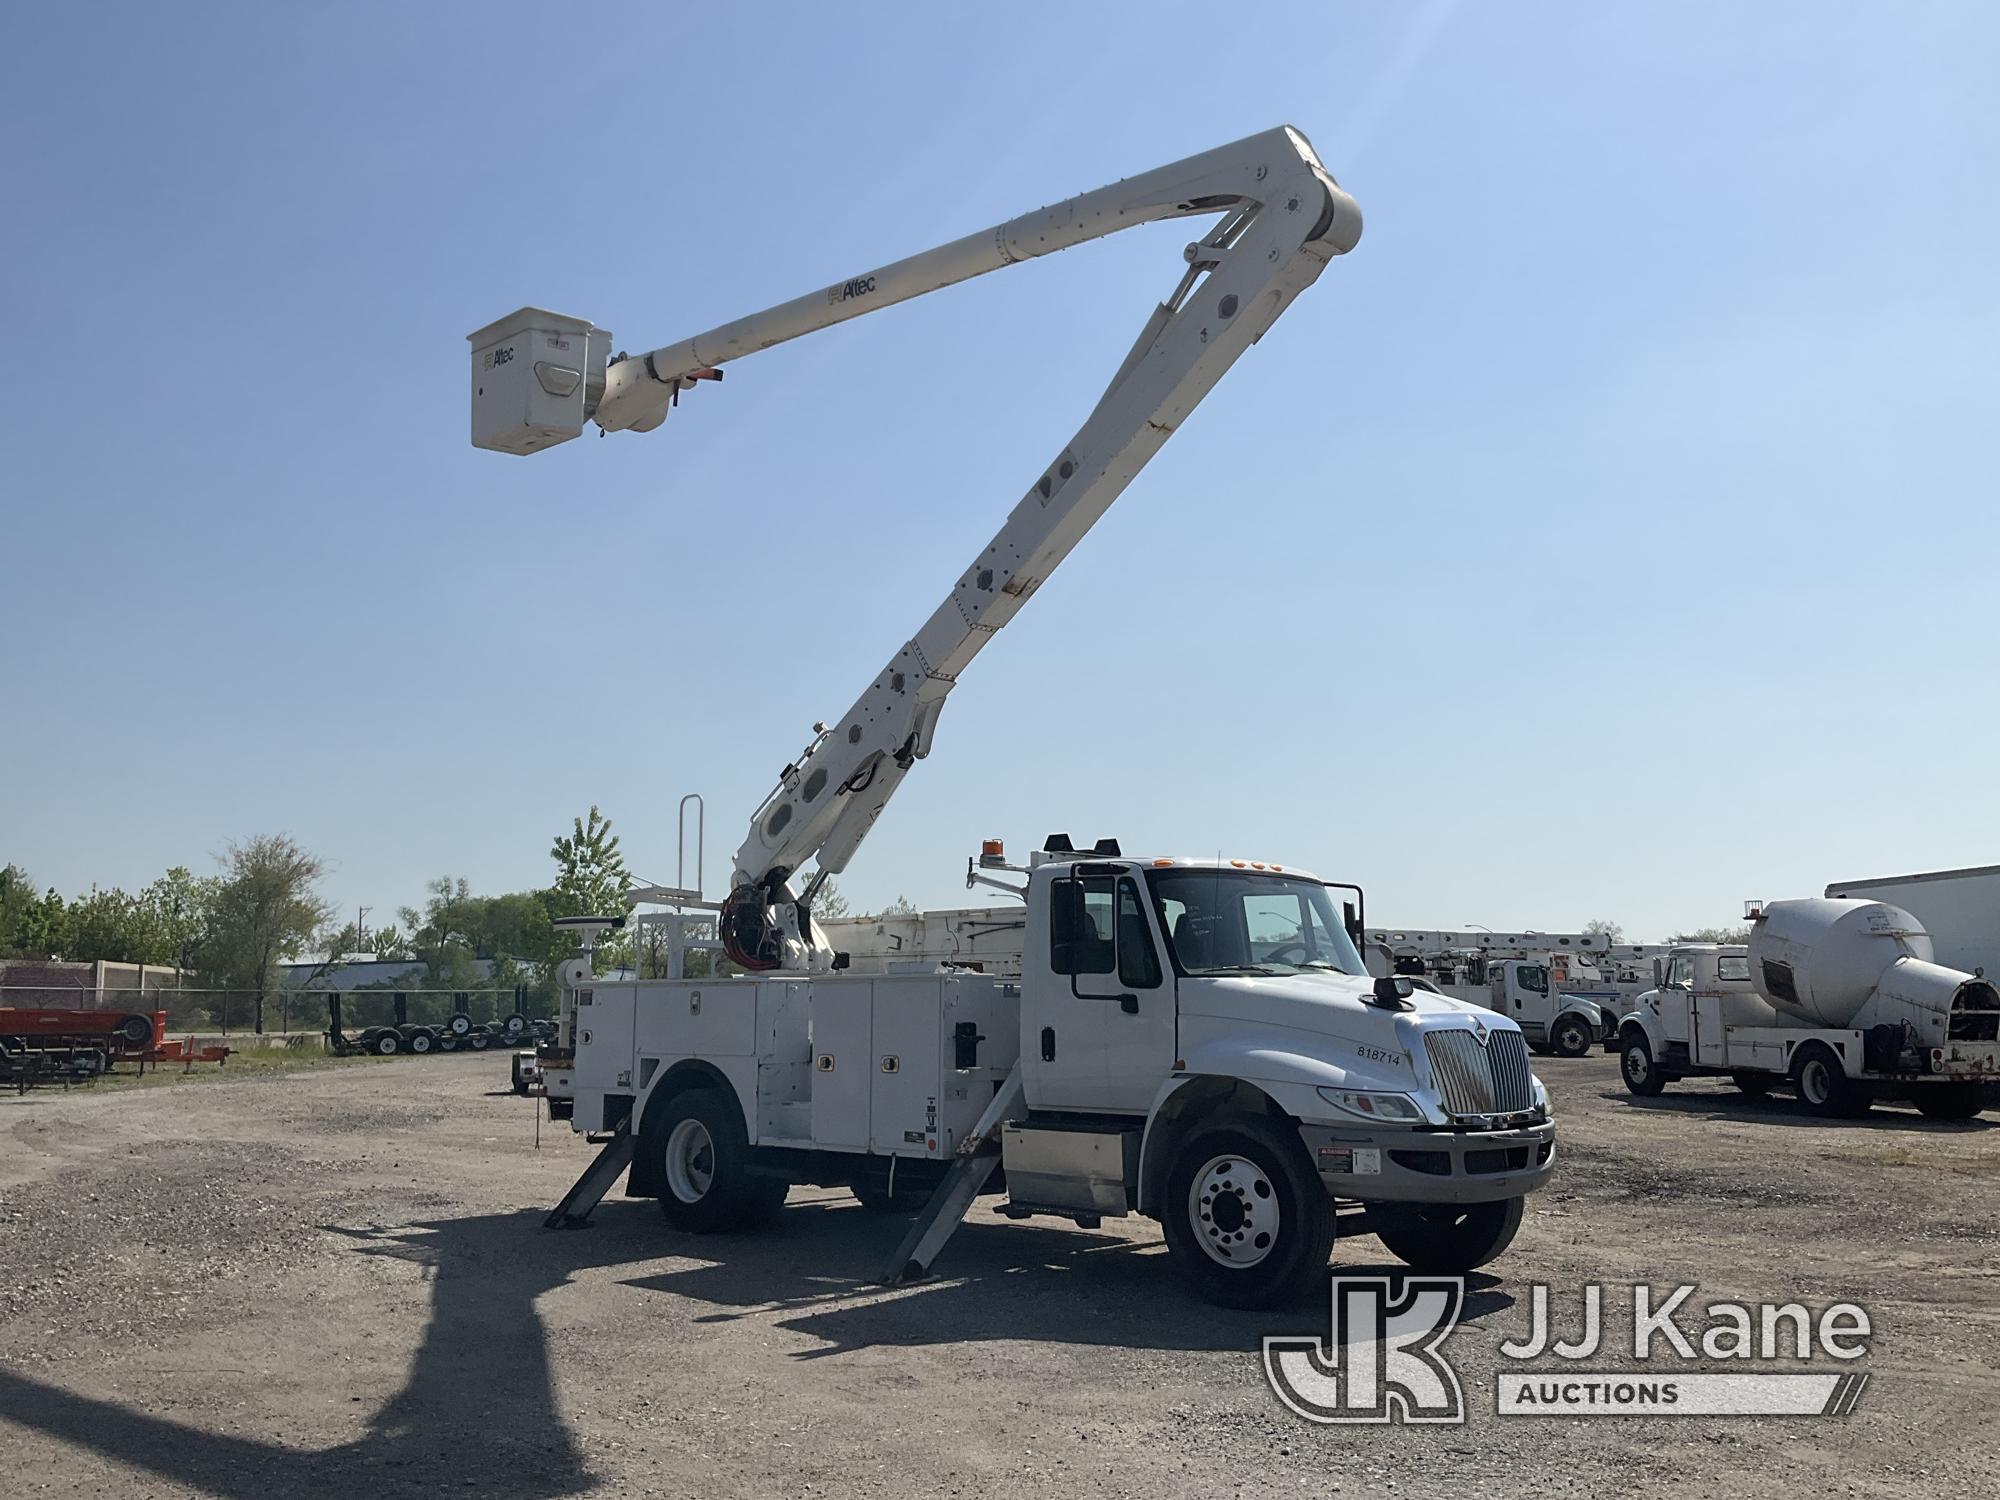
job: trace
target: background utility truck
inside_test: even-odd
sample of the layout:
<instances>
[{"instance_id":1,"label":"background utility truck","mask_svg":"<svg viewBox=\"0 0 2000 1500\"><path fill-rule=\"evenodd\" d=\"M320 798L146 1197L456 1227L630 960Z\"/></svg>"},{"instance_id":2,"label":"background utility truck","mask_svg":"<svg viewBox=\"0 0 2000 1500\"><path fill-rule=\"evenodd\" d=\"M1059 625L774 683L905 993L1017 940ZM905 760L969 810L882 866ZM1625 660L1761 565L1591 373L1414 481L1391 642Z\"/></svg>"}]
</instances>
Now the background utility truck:
<instances>
[{"instance_id":1,"label":"background utility truck","mask_svg":"<svg viewBox=\"0 0 2000 1500\"><path fill-rule=\"evenodd\" d=\"M1573 976L1572 961L1554 957L1546 960L1506 959L1486 962L1489 1008L1516 1022L1535 1051L1565 1057L1582 1057L1614 1033L1616 1017L1607 1000L1587 998L1565 988Z\"/></svg>"},{"instance_id":2,"label":"background utility truck","mask_svg":"<svg viewBox=\"0 0 2000 1500\"><path fill-rule=\"evenodd\" d=\"M946 694L1225 372L1360 234L1360 213L1297 132L1283 127L1035 212L639 357L610 359L608 333L580 320L528 307L470 335L474 445L525 455L599 428L648 431L726 361L991 270L1163 218L1213 217L1082 427L1050 461L929 619L836 722L821 725L754 814L721 902L680 885L629 894L669 910L668 981L600 983L585 956L564 966L564 1036L543 1057L545 1088L579 1131L610 1134L605 1151L550 1218L567 1223L589 1210L630 1163L629 1191L658 1196L670 1222L695 1231L746 1225L778 1206L792 1181L850 1183L866 1204L931 1190L890 1271L922 1273L977 1194L1002 1173L1012 1214L1057 1213L1084 1223L1135 1211L1161 1220L1174 1260L1205 1295L1231 1305L1267 1305L1322 1284L1339 1198L1367 1204L1368 1224L1392 1251L1419 1266L1458 1271L1491 1259L1514 1237L1523 1196L1551 1172L1554 1133L1518 1027L1474 1007L1368 976L1325 884L1260 861L1130 860L1108 841L1082 854L1055 840L1027 867L994 854L985 877L1024 903L1024 960L1019 980L954 970L878 977L848 973L811 911L823 878L845 867L903 778L929 753ZM687 925L706 922L744 979L686 979ZM767 577L779 539L757 536L753 601L799 594L810 580ZM876 588L892 585L899 548L885 536ZM605 922L571 924L593 941Z\"/></svg>"},{"instance_id":3,"label":"background utility truck","mask_svg":"<svg viewBox=\"0 0 2000 1500\"><path fill-rule=\"evenodd\" d=\"M1728 1075L1746 1092L1759 1095L1788 1079L1813 1111L1835 1117L1863 1114L1878 1094L1907 1095L1929 1118L1966 1119L1981 1112L1985 1083L2000 1076L2000 993L1985 979L1938 965L1925 929L1907 911L1875 901L1810 899L1751 906L1751 940L1747 946L1686 945L1672 949L1660 987L1646 993L1620 1027L1622 1074L1630 1092L1649 1097L1680 1076Z\"/></svg>"}]
</instances>

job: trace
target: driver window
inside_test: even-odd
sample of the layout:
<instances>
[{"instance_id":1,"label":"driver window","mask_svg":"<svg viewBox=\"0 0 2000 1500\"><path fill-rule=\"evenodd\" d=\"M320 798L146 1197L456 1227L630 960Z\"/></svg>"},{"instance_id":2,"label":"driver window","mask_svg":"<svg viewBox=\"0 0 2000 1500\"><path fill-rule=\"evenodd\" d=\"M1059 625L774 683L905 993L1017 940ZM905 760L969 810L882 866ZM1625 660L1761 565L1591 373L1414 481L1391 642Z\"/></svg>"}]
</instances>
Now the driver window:
<instances>
[{"instance_id":1,"label":"driver window","mask_svg":"<svg viewBox=\"0 0 2000 1500\"><path fill-rule=\"evenodd\" d=\"M1669 963L1666 982L1668 987L1691 988L1693 973L1692 957L1686 955L1680 955L1672 958Z\"/></svg>"},{"instance_id":2,"label":"driver window","mask_svg":"<svg viewBox=\"0 0 2000 1500\"><path fill-rule=\"evenodd\" d=\"M1121 983L1130 988L1155 988L1161 983L1161 968L1144 915L1137 887L1130 878L1118 881L1116 946L1118 974Z\"/></svg>"},{"instance_id":3,"label":"driver window","mask_svg":"<svg viewBox=\"0 0 2000 1500\"><path fill-rule=\"evenodd\" d=\"M1540 965L1522 965L1518 971L1518 981L1521 988L1528 992L1540 995L1547 995L1549 991L1549 973L1547 967Z\"/></svg>"},{"instance_id":4,"label":"driver window","mask_svg":"<svg viewBox=\"0 0 2000 1500\"><path fill-rule=\"evenodd\" d=\"M1057 880L1051 884L1050 930L1051 938L1050 968L1057 974L1109 974L1115 967L1112 914L1113 906L1113 880L1108 876Z\"/></svg>"}]
</instances>

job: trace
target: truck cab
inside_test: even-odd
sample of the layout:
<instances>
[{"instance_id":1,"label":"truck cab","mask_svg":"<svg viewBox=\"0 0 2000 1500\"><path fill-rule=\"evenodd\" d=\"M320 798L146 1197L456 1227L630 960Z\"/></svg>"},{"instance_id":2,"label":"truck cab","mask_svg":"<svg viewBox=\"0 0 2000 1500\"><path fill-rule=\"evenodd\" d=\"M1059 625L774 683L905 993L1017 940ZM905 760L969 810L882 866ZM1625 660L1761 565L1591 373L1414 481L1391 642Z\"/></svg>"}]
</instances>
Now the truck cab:
<instances>
[{"instance_id":1,"label":"truck cab","mask_svg":"<svg viewBox=\"0 0 2000 1500\"><path fill-rule=\"evenodd\" d=\"M1546 959L1489 961L1486 966L1490 1008L1516 1022L1535 1052L1568 1057L1584 1056L1616 1027L1612 1011L1600 1000L1573 994L1564 989L1574 972L1565 956Z\"/></svg>"},{"instance_id":2,"label":"truck cab","mask_svg":"<svg viewBox=\"0 0 2000 1500\"><path fill-rule=\"evenodd\" d=\"M1660 961L1658 985L1640 995L1626 1024L1637 1034L1646 1035L1660 1067L1670 1075L1700 1067L1727 1067L1727 1037L1731 1027L1769 1027L1777 1022L1776 1011L1754 991L1746 945L1689 944L1676 946Z\"/></svg>"}]
</instances>

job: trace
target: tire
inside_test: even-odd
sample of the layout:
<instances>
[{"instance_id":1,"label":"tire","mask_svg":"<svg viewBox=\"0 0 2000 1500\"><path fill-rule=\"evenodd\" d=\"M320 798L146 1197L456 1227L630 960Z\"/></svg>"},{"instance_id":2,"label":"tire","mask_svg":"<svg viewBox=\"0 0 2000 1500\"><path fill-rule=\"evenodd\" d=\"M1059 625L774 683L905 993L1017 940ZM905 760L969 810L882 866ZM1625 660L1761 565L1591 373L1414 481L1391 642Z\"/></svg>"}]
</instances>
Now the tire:
<instances>
[{"instance_id":1,"label":"tire","mask_svg":"<svg viewBox=\"0 0 2000 1500\"><path fill-rule=\"evenodd\" d=\"M768 1217L783 1201L788 1185L777 1179L754 1177L747 1171L749 1150L742 1116L733 1098L714 1088L697 1088L676 1096L659 1113L659 1126L651 1128L661 1211L674 1228L699 1235L745 1228Z\"/></svg>"},{"instance_id":2,"label":"tire","mask_svg":"<svg viewBox=\"0 0 2000 1500\"><path fill-rule=\"evenodd\" d=\"M1731 1079L1737 1089L1747 1096L1754 1098L1760 1098L1769 1094L1776 1081L1774 1075L1768 1073L1739 1071L1731 1074Z\"/></svg>"},{"instance_id":3,"label":"tire","mask_svg":"<svg viewBox=\"0 0 2000 1500\"><path fill-rule=\"evenodd\" d=\"M1914 1092L1913 1097L1918 1109L1928 1119L1961 1121L1975 1118L1982 1112L1984 1105L1984 1086L1978 1081L1955 1081L1918 1087Z\"/></svg>"},{"instance_id":4,"label":"tire","mask_svg":"<svg viewBox=\"0 0 2000 1500\"><path fill-rule=\"evenodd\" d=\"M501 1025L502 1034L510 1038L515 1038L524 1034L528 1028L527 1019L518 1013L514 1013L505 1018Z\"/></svg>"},{"instance_id":5,"label":"tire","mask_svg":"<svg viewBox=\"0 0 2000 1500\"><path fill-rule=\"evenodd\" d=\"M1654 1059L1650 1044L1641 1031L1633 1035L1625 1043L1621 1051L1621 1076L1629 1092L1639 1097L1654 1097L1661 1093L1665 1085L1665 1077Z\"/></svg>"},{"instance_id":6,"label":"tire","mask_svg":"<svg viewBox=\"0 0 2000 1500\"><path fill-rule=\"evenodd\" d=\"M1369 1226L1389 1252L1418 1272L1460 1275L1497 1258L1512 1243L1524 1217L1524 1196L1484 1203L1369 1205Z\"/></svg>"},{"instance_id":7,"label":"tire","mask_svg":"<svg viewBox=\"0 0 2000 1500\"><path fill-rule=\"evenodd\" d=\"M437 1033L436 1044L438 1049L445 1052L451 1052L456 1050L459 1044L459 1037L448 1029Z\"/></svg>"},{"instance_id":8,"label":"tire","mask_svg":"<svg viewBox=\"0 0 2000 1500\"><path fill-rule=\"evenodd\" d=\"M1793 1076L1801 1101L1814 1113L1825 1118L1855 1118L1867 1113L1873 1101L1867 1087L1847 1076L1832 1048L1814 1041L1802 1047L1795 1058Z\"/></svg>"},{"instance_id":9,"label":"tire","mask_svg":"<svg viewBox=\"0 0 2000 1500\"><path fill-rule=\"evenodd\" d=\"M414 1055L424 1055L435 1049L437 1041L435 1034L427 1028L412 1028L407 1040L407 1050Z\"/></svg>"},{"instance_id":10,"label":"tire","mask_svg":"<svg viewBox=\"0 0 2000 1500\"><path fill-rule=\"evenodd\" d=\"M1579 1016L1569 1015L1558 1019L1552 1034L1553 1051L1560 1057L1573 1058L1585 1056L1590 1050L1592 1035L1591 1029Z\"/></svg>"},{"instance_id":11,"label":"tire","mask_svg":"<svg viewBox=\"0 0 2000 1500\"><path fill-rule=\"evenodd\" d=\"M474 1030L467 1036L467 1043L474 1051L485 1050L489 1045L490 1039L487 1033L482 1030Z\"/></svg>"},{"instance_id":12,"label":"tire","mask_svg":"<svg viewBox=\"0 0 2000 1500\"><path fill-rule=\"evenodd\" d=\"M403 1050L403 1039L399 1033L390 1029L385 1029L376 1036L370 1044L371 1049L380 1055L387 1056L395 1055Z\"/></svg>"},{"instance_id":13,"label":"tire","mask_svg":"<svg viewBox=\"0 0 2000 1500\"><path fill-rule=\"evenodd\" d=\"M473 1030L469 1015L462 1013L453 1013L449 1019L445 1028L452 1037L463 1038Z\"/></svg>"},{"instance_id":14,"label":"tire","mask_svg":"<svg viewBox=\"0 0 2000 1500\"><path fill-rule=\"evenodd\" d=\"M143 1049L152 1047L154 1037L154 1027L151 1018L139 1015L128 1015L120 1020L115 1033L128 1047Z\"/></svg>"},{"instance_id":15,"label":"tire","mask_svg":"<svg viewBox=\"0 0 2000 1500\"><path fill-rule=\"evenodd\" d=\"M1255 1309L1289 1306L1324 1288L1335 1231L1333 1202L1315 1173L1295 1130L1266 1117L1228 1116L1195 1130L1180 1146L1168 1171L1161 1215L1167 1247L1179 1271L1203 1299L1225 1307Z\"/></svg>"}]
</instances>

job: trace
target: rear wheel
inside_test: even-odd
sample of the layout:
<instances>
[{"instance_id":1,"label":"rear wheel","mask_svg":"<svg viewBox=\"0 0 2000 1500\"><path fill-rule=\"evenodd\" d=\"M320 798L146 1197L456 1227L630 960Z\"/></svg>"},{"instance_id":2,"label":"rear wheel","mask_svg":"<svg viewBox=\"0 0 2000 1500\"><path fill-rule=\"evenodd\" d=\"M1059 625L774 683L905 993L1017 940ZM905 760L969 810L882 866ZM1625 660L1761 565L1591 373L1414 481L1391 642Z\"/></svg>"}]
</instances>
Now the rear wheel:
<instances>
[{"instance_id":1,"label":"rear wheel","mask_svg":"<svg viewBox=\"0 0 2000 1500\"><path fill-rule=\"evenodd\" d=\"M435 1049L437 1038L428 1028L412 1028L407 1040L407 1050L416 1055L424 1055Z\"/></svg>"},{"instance_id":2,"label":"rear wheel","mask_svg":"<svg viewBox=\"0 0 2000 1500\"><path fill-rule=\"evenodd\" d=\"M1665 1078L1654 1057L1649 1043L1643 1032L1635 1032L1625 1041L1621 1054L1621 1075L1628 1091L1637 1096L1650 1097L1660 1094L1665 1084Z\"/></svg>"},{"instance_id":3,"label":"rear wheel","mask_svg":"<svg viewBox=\"0 0 2000 1500\"><path fill-rule=\"evenodd\" d=\"M1570 1058L1581 1057L1589 1052L1591 1040L1591 1029L1580 1016L1568 1015L1559 1019L1552 1034L1553 1048L1557 1055Z\"/></svg>"},{"instance_id":4,"label":"rear wheel","mask_svg":"<svg viewBox=\"0 0 2000 1500\"><path fill-rule=\"evenodd\" d=\"M1162 1213L1166 1242L1179 1271L1207 1301L1234 1308L1267 1308L1292 1304L1323 1288L1335 1232L1333 1202L1316 1175L1295 1132L1262 1116L1231 1117L1197 1130L1179 1149L1168 1175Z\"/></svg>"},{"instance_id":5,"label":"rear wheel","mask_svg":"<svg viewBox=\"0 0 2000 1500\"><path fill-rule=\"evenodd\" d=\"M372 1050L383 1056L395 1055L402 1050L402 1036L393 1030L385 1030L377 1034L372 1043Z\"/></svg>"},{"instance_id":6,"label":"rear wheel","mask_svg":"<svg viewBox=\"0 0 2000 1500\"><path fill-rule=\"evenodd\" d=\"M1984 1106L1984 1086L1978 1081L1955 1081L1921 1087L1914 1092L1914 1100L1921 1113L1928 1118L1943 1120L1966 1120L1978 1117Z\"/></svg>"},{"instance_id":7,"label":"rear wheel","mask_svg":"<svg viewBox=\"0 0 2000 1500\"><path fill-rule=\"evenodd\" d=\"M741 1115L733 1099L716 1089L690 1089L667 1103L654 1134L658 1140L657 1175L662 1213L675 1228L694 1233L715 1233L744 1227L768 1218L783 1203L787 1189L785 1181L749 1174L747 1136Z\"/></svg>"},{"instance_id":8,"label":"rear wheel","mask_svg":"<svg viewBox=\"0 0 2000 1500\"><path fill-rule=\"evenodd\" d=\"M1482 1203L1421 1205L1369 1205L1368 1224L1388 1251L1419 1272L1440 1274L1460 1274L1492 1261L1510 1245L1524 1219L1524 1197Z\"/></svg>"},{"instance_id":9,"label":"rear wheel","mask_svg":"<svg viewBox=\"0 0 2000 1500\"><path fill-rule=\"evenodd\" d=\"M489 1044L489 1035L482 1030L473 1030L466 1038L467 1044L474 1050L485 1050Z\"/></svg>"},{"instance_id":10,"label":"rear wheel","mask_svg":"<svg viewBox=\"0 0 2000 1500\"><path fill-rule=\"evenodd\" d=\"M1800 1049L1794 1065L1794 1078L1801 1100L1816 1114L1829 1118L1853 1118L1867 1113L1873 1101L1866 1086L1849 1077L1831 1048L1815 1041Z\"/></svg>"}]
</instances>

